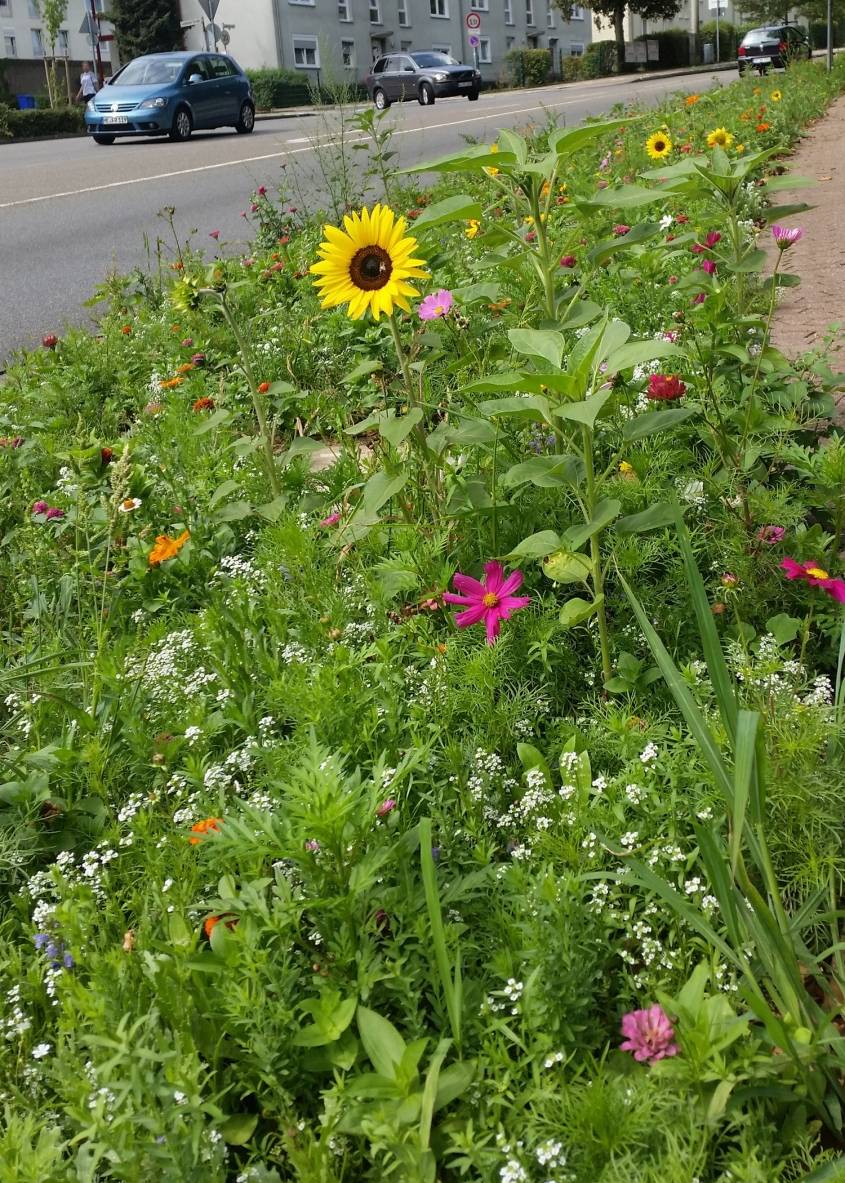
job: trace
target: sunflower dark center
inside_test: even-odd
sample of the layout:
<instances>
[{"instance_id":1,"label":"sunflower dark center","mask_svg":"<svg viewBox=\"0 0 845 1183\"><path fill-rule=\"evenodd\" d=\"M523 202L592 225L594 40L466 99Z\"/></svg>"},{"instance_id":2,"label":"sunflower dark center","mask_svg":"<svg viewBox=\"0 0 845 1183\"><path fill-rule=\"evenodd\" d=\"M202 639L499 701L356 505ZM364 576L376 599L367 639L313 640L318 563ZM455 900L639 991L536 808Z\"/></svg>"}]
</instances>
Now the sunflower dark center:
<instances>
[{"instance_id":1,"label":"sunflower dark center","mask_svg":"<svg viewBox=\"0 0 845 1183\"><path fill-rule=\"evenodd\" d=\"M352 283L357 287L364 290L371 291L380 289L386 285L390 279L393 268L393 264L389 254L385 249L377 245L369 245L358 250L353 257L349 266L349 273Z\"/></svg>"}]
</instances>

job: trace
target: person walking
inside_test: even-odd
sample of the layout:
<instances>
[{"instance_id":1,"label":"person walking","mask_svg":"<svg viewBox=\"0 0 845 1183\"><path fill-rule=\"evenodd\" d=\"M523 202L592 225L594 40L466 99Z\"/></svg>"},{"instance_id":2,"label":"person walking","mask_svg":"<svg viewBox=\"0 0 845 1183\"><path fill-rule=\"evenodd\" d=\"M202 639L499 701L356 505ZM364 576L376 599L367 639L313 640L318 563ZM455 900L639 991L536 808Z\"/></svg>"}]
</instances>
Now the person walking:
<instances>
[{"instance_id":1,"label":"person walking","mask_svg":"<svg viewBox=\"0 0 845 1183\"><path fill-rule=\"evenodd\" d=\"M83 62L82 67L82 72L80 76L80 87L76 97L76 101L85 104L96 94L98 88L96 76L94 73L92 63L88 62Z\"/></svg>"}]
</instances>

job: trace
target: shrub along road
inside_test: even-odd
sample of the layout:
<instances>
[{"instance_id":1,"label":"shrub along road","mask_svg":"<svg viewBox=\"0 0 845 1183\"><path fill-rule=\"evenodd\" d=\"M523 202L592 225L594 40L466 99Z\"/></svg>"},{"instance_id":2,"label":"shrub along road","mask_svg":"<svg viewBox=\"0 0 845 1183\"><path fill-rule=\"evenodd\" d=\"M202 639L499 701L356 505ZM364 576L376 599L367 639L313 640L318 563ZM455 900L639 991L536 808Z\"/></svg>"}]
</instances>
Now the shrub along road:
<instances>
[{"instance_id":1,"label":"shrub along road","mask_svg":"<svg viewBox=\"0 0 845 1183\"><path fill-rule=\"evenodd\" d=\"M301 206L323 201L326 190L314 141L331 147L337 135L337 117L332 113L261 120L250 138L223 131L199 134L187 144L173 145L166 141L134 140L103 149L81 138L4 146L0 174L0 259L7 297L0 307L0 363L16 347L34 344L45 332L59 332L66 323L82 323L89 314L79 306L110 268L123 272L149 261L144 236L154 250L156 238L170 233L158 213L166 206L176 207L175 224L182 238L197 229L199 243L208 243L211 230L219 230L221 240L230 244L247 239L241 213L257 185L278 186L283 165L292 203ZM718 72L637 79L614 79L484 95L478 105L452 98L425 109L414 103L393 106L390 117L400 164L410 164L460 149L467 138L492 139L500 128L543 122L547 112L570 124L607 111L619 102L656 101L671 91L705 90L720 80ZM732 81L733 73L720 75L725 82Z\"/></svg>"}]
</instances>

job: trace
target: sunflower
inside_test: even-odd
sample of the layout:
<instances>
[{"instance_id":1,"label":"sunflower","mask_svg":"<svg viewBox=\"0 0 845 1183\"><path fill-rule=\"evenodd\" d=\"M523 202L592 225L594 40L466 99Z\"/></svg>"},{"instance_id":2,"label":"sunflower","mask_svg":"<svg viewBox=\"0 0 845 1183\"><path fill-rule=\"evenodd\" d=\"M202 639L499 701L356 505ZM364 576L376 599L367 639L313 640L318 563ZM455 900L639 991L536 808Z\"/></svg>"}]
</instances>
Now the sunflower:
<instances>
[{"instance_id":1,"label":"sunflower","mask_svg":"<svg viewBox=\"0 0 845 1183\"><path fill-rule=\"evenodd\" d=\"M429 278L423 260L413 257L417 239L404 235L408 222L378 202L374 207L344 217L344 229L324 225L325 240L319 247L319 261L308 270L319 277L313 282L321 291L322 305L325 309L348 303L348 317L360 320L369 308L377 321L381 314L392 315L395 306L410 312L409 297L419 297L419 292L406 281L411 277Z\"/></svg>"},{"instance_id":2,"label":"sunflower","mask_svg":"<svg viewBox=\"0 0 845 1183\"><path fill-rule=\"evenodd\" d=\"M727 148L731 146L734 140L732 133L721 127L710 132L707 137L707 146L712 149L716 147Z\"/></svg>"},{"instance_id":3,"label":"sunflower","mask_svg":"<svg viewBox=\"0 0 845 1183\"><path fill-rule=\"evenodd\" d=\"M654 160L660 160L666 157L671 153L673 146L672 142L669 136L662 132L654 132L647 140L645 144L646 151L650 158Z\"/></svg>"},{"instance_id":4,"label":"sunflower","mask_svg":"<svg viewBox=\"0 0 845 1183\"><path fill-rule=\"evenodd\" d=\"M782 98L782 93L778 90L774 90L770 96L770 101L775 102L780 102Z\"/></svg>"},{"instance_id":5,"label":"sunflower","mask_svg":"<svg viewBox=\"0 0 845 1183\"><path fill-rule=\"evenodd\" d=\"M471 239L475 238L478 234L480 230L480 221L476 219L470 219L464 232L466 236Z\"/></svg>"}]
</instances>

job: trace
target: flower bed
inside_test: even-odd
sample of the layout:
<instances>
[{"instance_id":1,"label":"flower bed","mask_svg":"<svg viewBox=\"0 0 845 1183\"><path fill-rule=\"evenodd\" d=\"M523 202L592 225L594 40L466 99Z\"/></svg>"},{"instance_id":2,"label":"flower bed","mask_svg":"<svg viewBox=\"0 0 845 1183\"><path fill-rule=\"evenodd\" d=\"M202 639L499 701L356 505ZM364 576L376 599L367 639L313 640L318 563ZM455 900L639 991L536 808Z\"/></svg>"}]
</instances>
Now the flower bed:
<instances>
[{"instance_id":1,"label":"flower bed","mask_svg":"<svg viewBox=\"0 0 845 1183\"><path fill-rule=\"evenodd\" d=\"M430 192L391 172L375 115L375 164L387 198L320 223L262 189L254 195L252 253L241 256L210 227L202 249L179 244L159 275L109 279L100 336L54 334L12 366L2 392L5 780L1 788L3 909L0 1163L13 1179L344 1180L660 1183L839 1179L842 1133L841 966L844 439L830 424L838 382L819 358L792 363L768 344L803 206L777 207L785 147L843 85L812 66L576 128L500 136L433 165L443 179Z\"/></svg>"}]
</instances>

